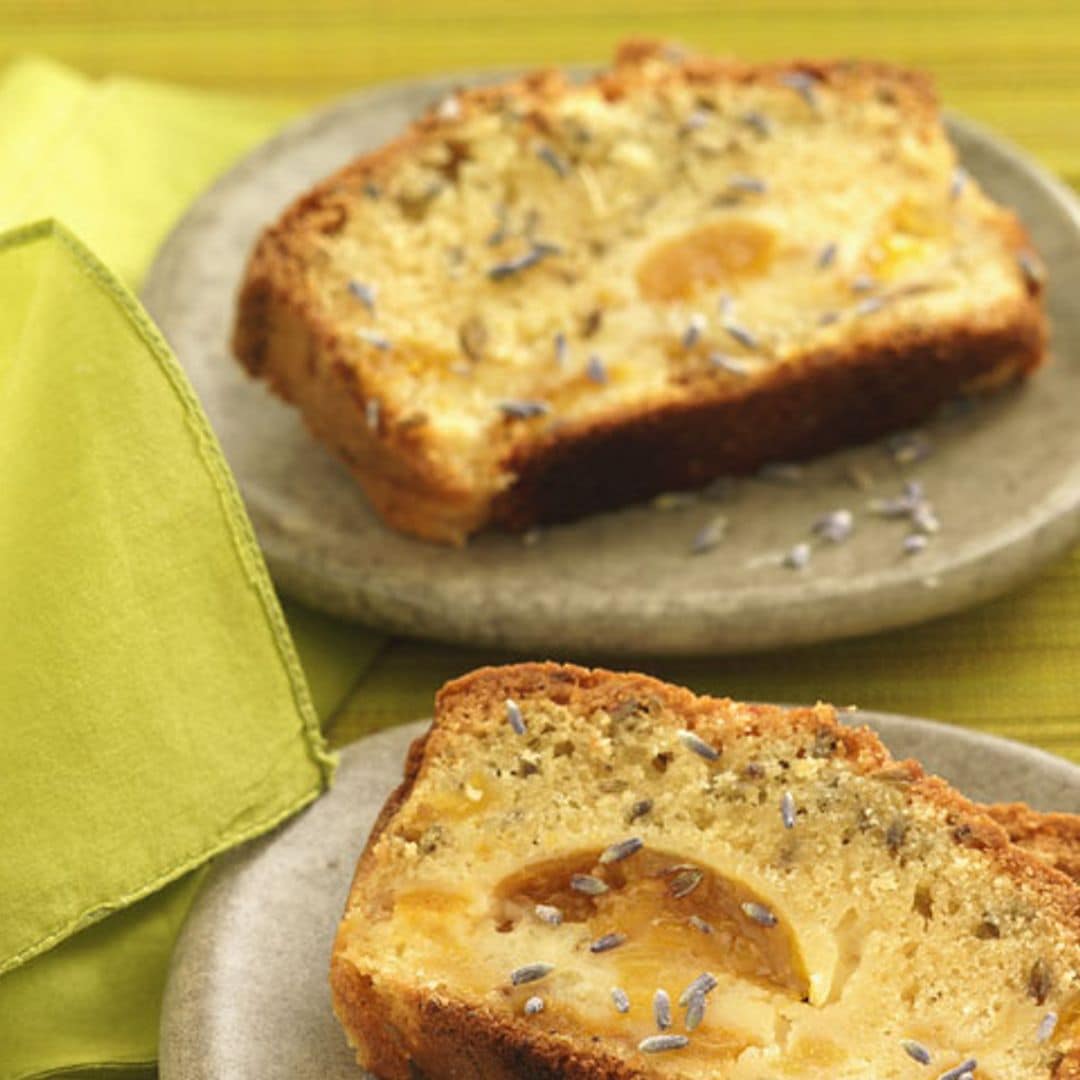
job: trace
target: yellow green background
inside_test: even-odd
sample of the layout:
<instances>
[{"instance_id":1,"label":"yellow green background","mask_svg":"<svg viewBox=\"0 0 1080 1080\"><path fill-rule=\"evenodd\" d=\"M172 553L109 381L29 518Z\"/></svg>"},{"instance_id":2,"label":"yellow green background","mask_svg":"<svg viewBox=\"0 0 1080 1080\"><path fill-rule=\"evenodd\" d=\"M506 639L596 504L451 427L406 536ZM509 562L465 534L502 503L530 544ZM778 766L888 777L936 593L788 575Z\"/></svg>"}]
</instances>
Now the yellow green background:
<instances>
[{"instance_id":1,"label":"yellow green background","mask_svg":"<svg viewBox=\"0 0 1080 1080\"><path fill-rule=\"evenodd\" d=\"M420 73L482 66L602 59L621 35L632 34L674 36L701 47L751 58L835 54L882 57L927 68L936 76L947 103L1000 129L1070 178L1080 174L1080 141L1075 132L1080 99L1080 4L1066 0L725 0L651 0L524 0L312 0L300 3L282 0L3 0L0 4L0 61L27 50L42 52L96 76L121 72L311 105L362 84Z\"/></svg>"}]
</instances>

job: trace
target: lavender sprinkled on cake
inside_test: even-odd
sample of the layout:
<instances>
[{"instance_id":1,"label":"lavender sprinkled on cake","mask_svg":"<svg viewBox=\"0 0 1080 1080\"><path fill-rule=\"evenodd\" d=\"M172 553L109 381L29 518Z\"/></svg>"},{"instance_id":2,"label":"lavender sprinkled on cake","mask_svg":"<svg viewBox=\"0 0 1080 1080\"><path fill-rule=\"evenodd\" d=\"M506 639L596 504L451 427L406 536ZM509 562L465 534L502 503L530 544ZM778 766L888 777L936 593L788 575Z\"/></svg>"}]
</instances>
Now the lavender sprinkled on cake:
<instances>
[{"instance_id":1,"label":"lavender sprinkled on cake","mask_svg":"<svg viewBox=\"0 0 1080 1080\"><path fill-rule=\"evenodd\" d=\"M783 825L785 829L792 829L796 823L796 804L793 796L790 791L785 791L781 799L780 806L780 812Z\"/></svg>"},{"instance_id":2,"label":"lavender sprinkled on cake","mask_svg":"<svg viewBox=\"0 0 1080 1080\"><path fill-rule=\"evenodd\" d=\"M560 367L564 365L568 355L568 341L565 333L560 331L555 334L553 341L554 351L554 356L556 363Z\"/></svg>"},{"instance_id":3,"label":"lavender sprinkled on cake","mask_svg":"<svg viewBox=\"0 0 1080 1080\"><path fill-rule=\"evenodd\" d=\"M709 972L703 972L692 981L684 990L678 1000L679 1007L684 1007L695 994L707 995L717 987L719 981Z\"/></svg>"},{"instance_id":4,"label":"lavender sprinkled on cake","mask_svg":"<svg viewBox=\"0 0 1080 1080\"><path fill-rule=\"evenodd\" d=\"M765 194L768 189L767 182L760 178L746 175L735 175L728 180L728 189L733 192L752 194Z\"/></svg>"},{"instance_id":5,"label":"lavender sprinkled on cake","mask_svg":"<svg viewBox=\"0 0 1080 1080\"><path fill-rule=\"evenodd\" d=\"M819 251L816 260L816 265L818 269L825 269L829 267L834 263L839 250L838 245L834 240L824 245Z\"/></svg>"},{"instance_id":6,"label":"lavender sprinkled on cake","mask_svg":"<svg viewBox=\"0 0 1080 1080\"><path fill-rule=\"evenodd\" d=\"M975 1058L970 1058L955 1067L948 1070L940 1075L938 1080L966 1080L974 1071L977 1067L977 1062Z\"/></svg>"},{"instance_id":7,"label":"lavender sprinkled on cake","mask_svg":"<svg viewBox=\"0 0 1080 1080\"><path fill-rule=\"evenodd\" d=\"M744 377L750 374L751 368L745 361L721 352L710 353L709 361L713 366L739 377Z\"/></svg>"},{"instance_id":8,"label":"lavender sprinkled on cake","mask_svg":"<svg viewBox=\"0 0 1080 1080\"><path fill-rule=\"evenodd\" d=\"M356 280L350 280L347 287L350 293L357 299L367 308L369 312L374 313L377 295L377 286Z\"/></svg>"},{"instance_id":9,"label":"lavender sprinkled on cake","mask_svg":"<svg viewBox=\"0 0 1080 1080\"><path fill-rule=\"evenodd\" d=\"M698 530L693 539L690 550L692 554L699 555L712 550L720 544L726 535L728 526L727 518L721 515L714 517Z\"/></svg>"},{"instance_id":10,"label":"lavender sprinkled on cake","mask_svg":"<svg viewBox=\"0 0 1080 1080\"><path fill-rule=\"evenodd\" d=\"M750 351L754 351L760 348L760 343L757 337L749 330L740 324L728 320L724 325L724 329L732 339Z\"/></svg>"},{"instance_id":11,"label":"lavender sprinkled on cake","mask_svg":"<svg viewBox=\"0 0 1080 1080\"><path fill-rule=\"evenodd\" d=\"M563 920L563 912L556 906L537 903L534 908L534 912L539 920L550 926L558 926L562 924Z\"/></svg>"},{"instance_id":12,"label":"lavender sprinkled on cake","mask_svg":"<svg viewBox=\"0 0 1080 1080\"><path fill-rule=\"evenodd\" d=\"M505 702L506 717L508 722L515 733L519 735L526 735L526 728L520 707L513 699L507 698Z\"/></svg>"},{"instance_id":13,"label":"lavender sprinkled on cake","mask_svg":"<svg viewBox=\"0 0 1080 1080\"><path fill-rule=\"evenodd\" d=\"M950 181L949 190L949 197L951 201L956 201L963 193L967 185L969 177L965 169L958 165L953 171Z\"/></svg>"},{"instance_id":14,"label":"lavender sprinkled on cake","mask_svg":"<svg viewBox=\"0 0 1080 1080\"><path fill-rule=\"evenodd\" d=\"M540 401L517 400L499 402L498 408L506 417L516 419L527 419L549 414L551 405Z\"/></svg>"},{"instance_id":15,"label":"lavender sprinkled on cake","mask_svg":"<svg viewBox=\"0 0 1080 1080\"><path fill-rule=\"evenodd\" d=\"M683 122L679 130L680 134L686 134L691 133L705 127L709 119L709 115L704 109L694 109Z\"/></svg>"},{"instance_id":16,"label":"lavender sprinkled on cake","mask_svg":"<svg viewBox=\"0 0 1080 1080\"><path fill-rule=\"evenodd\" d=\"M588 360L586 368L586 377L592 382L598 385L605 385L608 381L608 376L606 368L600 356L596 354L592 354Z\"/></svg>"},{"instance_id":17,"label":"lavender sprinkled on cake","mask_svg":"<svg viewBox=\"0 0 1080 1080\"><path fill-rule=\"evenodd\" d=\"M608 892L608 887L606 883L592 875L580 874L573 874L570 883L571 889L584 895L595 896Z\"/></svg>"},{"instance_id":18,"label":"lavender sprinkled on cake","mask_svg":"<svg viewBox=\"0 0 1080 1080\"><path fill-rule=\"evenodd\" d=\"M781 75L779 81L784 85L796 91L810 107L816 109L818 105L816 90L816 80L810 73L800 71L786 73Z\"/></svg>"},{"instance_id":19,"label":"lavender sprinkled on cake","mask_svg":"<svg viewBox=\"0 0 1080 1080\"><path fill-rule=\"evenodd\" d=\"M910 1039L904 1039L899 1043L910 1058L922 1065L929 1065L932 1059L929 1050L917 1041Z\"/></svg>"},{"instance_id":20,"label":"lavender sprinkled on cake","mask_svg":"<svg viewBox=\"0 0 1080 1080\"><path fill-rule=\"evenodd\" d=\"M682 1049L689 1045L690 1040L686 1035L664 1034L646 1037L638 1045L638 1049L644 1053L656 1053Z\"/></svg>"},{"instance_id":21,"label":"lavender sprinkled on cake","mask_svg":"<svg viewBox=\"0 0 1080 1080\"><path fill-rule=\"evenodd\" d=\"M656 1025L659 1030L664 1031L672 1026L672 1011L670 997L663 988L656 990L653 1000L653 1012Z\"/></svg>"},{"instance_id":22,"label":"lavender sprinkled on cake","mask_svg":"<svg viewBox=\"0 0 1080 1080\"><path fill-rule=\"evenodd\" d=\"M1030 290L1037 291L1044 285L1046 276L1045 270L1041 262L1033 252L1026 251L1017 255L1017 264Z\"/></svg>"},{"instance_id":23,"label":"lavender sprinkled on cake","mask_svg":"<svg viewBox=\"0 0 1080 1080\"><path fill-rule=\"evenodd\" d=\"M516 968L510 975L510 981L512 985L517 986L523 985L540 980L554 970L554 965L542 962L536 962Z\"/></svg>"},{"instance_id":24,"label":"lavender sprinkled on cake","mask_svg":"<svg viewBox=\"0 0 1080 1080\"><path fill-rule=\"evenodd\" d=\"M1038 1043L1046 1042L1053 1034L1056 1028L1058 1021L1057 1013L1050 1011L1041 1019L1036 1032L1036 1039Z\"/></svg>"},{"instance_id":25,"label":"lavender sprinkled on cake","mask_svg":"<svg viewBox=\"0 0 1080 1080\"><path fill-rule=\"evenodd\" d=\"M571 170L569 165L550 145L542 144L536 151L537 157L554 171L559 177L564 179L569 175Z\"/></svg>"},{"instance_id":26,"label":"lavender sprinkled on cake","mask_svg":"<svg viewBox=\"0 0 1080 1080\"><path fill-rule=\"evenodd\" d=\"M488 269L487 276L493 281L501 281L514 276L536 265L549 256L561 253L560 249L552 244L536 243L525 253L515 258L496 264Z\"/></svg>"},{"instance_id":27,"label":"lavender sprinkled on cake","mask_svg":"<svg viewBox=\"0 0 1080 1080\"><path fill-rule=\"evenodd\" d=\"M677 737L684 747L708 761L716 761L720 756L720 751L708 743L695 733L684 729L677 732Z\"/></svg>"},{"instance_id":28,"label":"lavender sprinkled on cake","mask_svg":"<svg viewBox=\"0 0 1080 1080\"><path fill-rule=\"evenodd\" d=\"M687 327L682 336L681 343L684 350L691 350L698 344L707 325L706 317L702 314L695 312L690 316Z\"/></svg>"},{"instance_id":29,"label":"lavender sprinkled on cake","mask_svg":"<svg viewBox=\"0 0 1080 1080\"><path fill-rule=\"evenodd\" d=\"M757 902L749 901L741 904L741 909L745 915L758 925L767 928L774 928L778 922L776 915L769 909Z\"/></svg>"},{"instance_id":30,"label":"lavender sprinkled on cake","mask_svg":"<svg viewBox=\"0 0 1080 1080\"><path fill-rule=\"evenodd\" d=\"M671 880L669 884L669 894L676 899L681 899L691 894L701 883L704 877L703 871L695 867L685 867L680 869Z\"/></svg>"},{"instance_id":31,"label":"lavender sprinkled on cake","mask_svg":"<svg viewBox=\"0 0 1080 1080\"><path fill-rule=\"evenodd\" d=\"M687 1004L684 1022L686 1030L691 1032L697 1029L703 1021L708 999L704 993L694 993Z\"/></svg>"},{"instance_id":32,"label":"lavender sprinkled on cake","mask_svg":"<svg viewBox=\"0 0 1080 1080\"><path fill-rule=\"evenodd\" d=\"M361 328L356 331L357 337L364 342L381 351L387 351L391 349L391 341L384 335L376 331L365 328Z\"/></svg>"},{"instance_id":33,"label":"lavender sprinkled on cake","mask_svg":"<svg viewBox=\"0 0 1080 1080\"><path fill-rule=\"evenodd\" d=\"M609 864L623 861L640 851L644 845L643 840L639 837L631 837L616 843L607 848L601 855L598 861L602 864Z\"/></svg>"},{"instance_id":34,"label":"lavender sprinkled on cake","mask_svg":"<svg viewBox=\"0 0 1080 1080\"><path fill-rule=\"evenodd\" d=\"M772 125L768 117L756 110L751 110L741 114L740 121L756 133L760 138L764 139L770 137L772 133Z\"/></svg>"},{"instance_id":35,"label":"lavender sprinkled on cake","mask_svg":"<svg viewBox=\"0 0 1080 1080\"><path fill-rule=\"evenodd\" d=\"M613 950L623 944L627 940L626 935L615 932L611 932L605 934L591 942L589 946L590 952L597 954Z\"/></svg>"}]
</instances>

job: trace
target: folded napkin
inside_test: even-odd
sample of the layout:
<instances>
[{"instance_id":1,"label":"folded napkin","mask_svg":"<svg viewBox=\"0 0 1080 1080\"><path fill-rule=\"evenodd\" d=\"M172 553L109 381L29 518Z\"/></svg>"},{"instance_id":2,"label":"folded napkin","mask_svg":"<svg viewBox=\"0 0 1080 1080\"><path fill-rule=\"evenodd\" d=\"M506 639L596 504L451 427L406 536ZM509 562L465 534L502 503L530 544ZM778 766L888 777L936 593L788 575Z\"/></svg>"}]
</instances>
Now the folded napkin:
<instances>
[{"instance_id":1,"label":"folded napkin","mask_svg":"<svg viewBox=\"0 0 1080 1080\"><path fill-rule=\"evenodd\" d=\"M63 219L19 226L0 236L0 659L0 975L0 1080L17 1080L85 1067L152 1071L166 962L206 859L283 820L320 794L333 772L307 682L227 466L190 387L161 337L113 270L135 285L168 225L225 164L280 122L285 109L127 80L93 83L47 62L21 62L0 78L0 227L43 214ZM327 715L378 647L379 637L299 610L290 613L323 715Z\"/></svg>"}]
</instances>

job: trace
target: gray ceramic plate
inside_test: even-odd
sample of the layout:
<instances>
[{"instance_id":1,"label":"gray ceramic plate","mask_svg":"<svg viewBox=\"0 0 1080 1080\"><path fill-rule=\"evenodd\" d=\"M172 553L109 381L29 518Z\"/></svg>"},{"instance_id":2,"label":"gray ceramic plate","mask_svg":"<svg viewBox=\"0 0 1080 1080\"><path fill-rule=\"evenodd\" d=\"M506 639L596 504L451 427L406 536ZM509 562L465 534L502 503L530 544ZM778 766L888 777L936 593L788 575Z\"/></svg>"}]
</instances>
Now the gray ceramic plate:
<instances>
[{"instance_id":1,"label":"gray ceramic plate","mask_svg":"<svg viewBox=\"0 0 1080 1080\"><path fill-rule=\"evenodd\" d=\"M327 979L330 948L358 855L383 801L400 780L406 748L425 725L417 724L377 734L345 750L335 787L329 794L282 829L217 861L195 904L175 951L165 999L160 1050L161 1080L359 1080L361 1073L331 1012ZM860 712L848 720L873 725L896 756L914 756L974 799L985 801L1024 800L1038 809L1080 812L1080 769L1041 751L1001 739L927 721Z\"/></svg>"},{"instance_id":2,"label":"gray ceramic plate","mask_svg":"<svg viewBox=\"0 0 1080 1080\"><path fill-rule=\"evenodd\" d=\"M798 487L744 481L726 507L703 503L665 512L641 506L550 530L532 547L503 534L480 537L462 551L440 548L397 535L380 523L343 467L308 436L297 414L243 375L226 350L234 298L246 256L260 228L309 185L353 156L391 138L426 105L463 80L448 78L386 86L348 99L294 125L242 161L195 203L162 248L145 286L144 299L195 384L237 479L274 578L285 591L327 611L401 633L527 651L735 652L848 636L909 624L962 608L1013 587L1071 544L1080 532L1080 429L1074 417L1080 396L1080 311L1071 294L1080 275L1080 211L1068 191L1024 156L968 122L954 118L949 127L965 164L995 196L1019 209L1049 267L1056 364L1027 387L958 417L929 425L936 451L913 469L901 469L877 446L819 460ZM863 510L871 495L894 495L907 474L921 479L945 526L921 556L901 556L904 525L870 517ZM840 507L858 511L857 534L849 543L818 549L810 567L798 573L780 566L781 554L807 538L808 526L821 512ZM727 540L705 556L688 554L694 534L719 511L730 520ZM857 491L845 477L853 464L874 479L873 492Z\"/></svg>"}]
</instances>

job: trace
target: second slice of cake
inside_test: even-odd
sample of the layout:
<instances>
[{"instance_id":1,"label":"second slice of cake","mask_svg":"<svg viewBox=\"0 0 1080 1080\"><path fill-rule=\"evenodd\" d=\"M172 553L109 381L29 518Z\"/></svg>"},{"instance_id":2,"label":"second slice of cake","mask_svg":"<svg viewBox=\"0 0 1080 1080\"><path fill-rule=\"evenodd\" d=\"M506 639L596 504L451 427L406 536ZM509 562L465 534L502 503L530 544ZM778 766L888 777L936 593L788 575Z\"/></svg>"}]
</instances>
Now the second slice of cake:
<instances>
[{"instance_id":1,"label":"second slice of cake","mask_svg":"<svg viewBox=\"0 0 1080 1080\"><path fill-rule=\"evenodd\" d=\"M1013 844L985 812L912 762L894 762L870 730L842 727L830 706L787 709L700 697L650 678L550 664L524 664L475 672L442 689L432 729L410 752L404 781L385 806L359 864L333 952L334 1006L364 1065L383 1080L651 1080L657 1078L848 1080L1068 1080L1080 1074L1080 890L1070 879Z\"/></svg>"}]
</instances>

